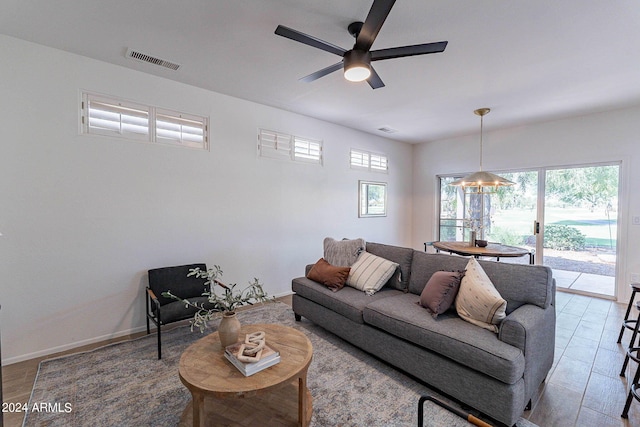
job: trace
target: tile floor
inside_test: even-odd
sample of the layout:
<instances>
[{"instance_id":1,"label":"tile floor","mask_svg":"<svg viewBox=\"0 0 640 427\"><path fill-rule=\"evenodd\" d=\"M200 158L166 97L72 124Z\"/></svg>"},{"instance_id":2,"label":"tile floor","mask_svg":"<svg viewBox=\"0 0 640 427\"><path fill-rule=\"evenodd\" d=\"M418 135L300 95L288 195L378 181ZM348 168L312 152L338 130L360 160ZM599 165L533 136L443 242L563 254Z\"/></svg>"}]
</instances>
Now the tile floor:
<instances>
[{"instance_id":1,"label":"tile floor","mask_svg":"<svg viewBox=\"0 0 640 427\"><path fill-rule=\"evenodd\" d=\"M555 360L552 368L531 411L525 412L524 416L542 427L623 427L640 426L640 402L633 401L628 420L624 420L620 417L628 391L626 379L619 376L631 332L626 332L621 345L616 342L627 305L588 296L557 292L557 322ZM17 402L28 400L39 361L35 359L3 367L4 393L5 402ZM5 414L4 427L21 426L22 418L17 414ZM626 378L632 378L637 364L630 362ZM282 301L290 304L290 297L285 297ZM633 315L638 315L634 308Z\"/></svg>"},{"instance_id":2,"label":"tile floor","mask_svg":"<svg viewBox=\"0 0 640 427\"><path fill-rule=\"evenodd\" d=\"M629 420L620 418L628 390L627 378L632 379L637 367L636 363L630 362L625 379L619 375L632 331L626 331L621 344L616 343L627 305L587 296L558 292L556 298L557 320L555 357L554 364L543 387L541 394L532 411L525 413L525 417L542 427L579 427L640 426L640 402L634 401L629 412ZM635 308L632 312L633 318L638 314Z\"/></svg>"}]
</instances>

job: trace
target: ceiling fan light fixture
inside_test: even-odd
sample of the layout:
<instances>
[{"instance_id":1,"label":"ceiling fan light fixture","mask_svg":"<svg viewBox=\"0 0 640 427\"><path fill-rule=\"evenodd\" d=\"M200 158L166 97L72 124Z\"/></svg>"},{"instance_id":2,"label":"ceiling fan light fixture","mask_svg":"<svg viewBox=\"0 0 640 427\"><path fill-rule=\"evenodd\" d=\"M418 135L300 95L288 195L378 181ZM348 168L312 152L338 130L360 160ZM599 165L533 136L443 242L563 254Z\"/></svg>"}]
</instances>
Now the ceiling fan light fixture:
<instances>
[{"instance_id":1,"label":"ceiling fan light fixture","mask_svg":"<svg viewBox=\"0 0 640 427\"><path fill-rule=\"evenodd\" d=\"M344 78L353 82L360 82L369 78L371 74L371 65L370 67L371 56L370 52L367 52L355 50L350 50L345 53L344 58Z\"/></svg>"}]
</instances>

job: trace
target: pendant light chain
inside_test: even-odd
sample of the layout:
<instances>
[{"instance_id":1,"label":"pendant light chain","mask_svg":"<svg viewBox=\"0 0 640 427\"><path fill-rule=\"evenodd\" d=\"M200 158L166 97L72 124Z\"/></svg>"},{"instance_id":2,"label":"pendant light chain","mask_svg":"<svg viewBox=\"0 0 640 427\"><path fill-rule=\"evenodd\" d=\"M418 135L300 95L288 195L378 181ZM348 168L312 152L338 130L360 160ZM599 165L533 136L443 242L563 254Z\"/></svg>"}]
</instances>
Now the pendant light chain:
<instances>
[{"instance_id":1,"label":"pendant light chain","mask_svg":"<svg viewBox=\"0 0 640 427\"><path fill-rule=\"evenodd\" d=\"M483 126L483 117L490 112L490 108L481 108L473 111L475 114L481 117L480 138L480 170L453 181L448 185L464 187L463 188L465 192L471 188L475 188L478 190L472 190L477 193L488 194L486 187L492 187L495 191L495 187L514 185L515 183L490 172L483 172L483 135L484 131Z\"/></svg>"},{"instance_id":2,"label":"pendant light chain","mask_svg":"<svg viewBox=\"0 0 640 427\"><path fill-rule=\"evenodd\" d=\"M484 114L480 116L481 118L481 125L480 144L480 167L479 171L483 171L483 166L482 162L483 158L483 122Z\"/></svg>"}]
</instances>

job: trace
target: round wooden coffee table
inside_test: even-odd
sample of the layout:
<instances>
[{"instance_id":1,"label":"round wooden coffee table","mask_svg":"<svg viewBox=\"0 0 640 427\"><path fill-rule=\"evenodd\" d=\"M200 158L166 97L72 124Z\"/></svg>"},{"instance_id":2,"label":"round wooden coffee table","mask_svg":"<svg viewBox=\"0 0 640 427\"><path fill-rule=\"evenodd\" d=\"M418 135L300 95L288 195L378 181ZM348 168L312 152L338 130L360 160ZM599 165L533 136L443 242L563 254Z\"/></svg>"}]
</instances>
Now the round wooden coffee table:
<instances>
[{"instance_id":1,"label":"round wooden coffee table","mask_svg":"<svg viewBox=\"0 0 640 427\"><path fill-rule=\"evenodd\" d=\"M312 398L306 384L307 371L312 358L312 344L302 332L292 328L275 324L254 324L241 327L240 337L244 338L245 334L264 330L268 344L281 353L281 362L247 378L225 358L217 331L204 337L187 348L181 357L179 365L179 375L182 382L192 393L192 402L183 413L180 426L229 425L237 424L246 425L271 425L270 420L279 425L290 425L307 426L310 422L312 410Z\"/></svg>"}]
</instances>

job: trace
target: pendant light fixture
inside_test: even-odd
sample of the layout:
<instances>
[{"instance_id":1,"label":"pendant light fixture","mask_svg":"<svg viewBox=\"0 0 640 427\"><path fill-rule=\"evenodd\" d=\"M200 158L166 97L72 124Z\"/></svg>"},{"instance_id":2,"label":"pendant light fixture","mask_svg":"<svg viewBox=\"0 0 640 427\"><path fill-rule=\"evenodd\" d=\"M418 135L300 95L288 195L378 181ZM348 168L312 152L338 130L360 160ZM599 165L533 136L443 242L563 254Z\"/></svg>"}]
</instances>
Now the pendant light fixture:
<instances>
[{"instance_id":1,"label":"pendant light fixture","mask_svg":"<svg viewBox=\"0 0 640 427\"><path fill-rule=\"evenodd\" d=\"M480 192L483 187L494 187L515 185L515 183L490 172L482 171L483 149L483 117L490 112L490 108L481 108L474 111L476 115L480 116L481 120L480 133L480 170L450 183L451 186L472 187L477 187Z\"/></svg>"}]
</instances>

